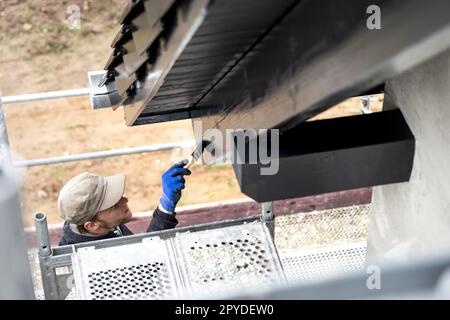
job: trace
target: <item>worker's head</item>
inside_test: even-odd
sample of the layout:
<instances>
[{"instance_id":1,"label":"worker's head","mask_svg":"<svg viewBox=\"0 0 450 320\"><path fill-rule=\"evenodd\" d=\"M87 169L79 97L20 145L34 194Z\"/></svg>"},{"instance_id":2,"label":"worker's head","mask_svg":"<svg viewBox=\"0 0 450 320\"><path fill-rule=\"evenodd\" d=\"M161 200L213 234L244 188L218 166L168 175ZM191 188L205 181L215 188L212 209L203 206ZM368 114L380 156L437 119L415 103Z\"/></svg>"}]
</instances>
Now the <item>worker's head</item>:
<instances>
[{"instance_id":1,"label":"worker's head","mask_svg":"<svg viewBox=\"0 0 450 320\"><path fill-rule=\"evenodd\" d=\"M132 214L127 205L128 199L123 196L125 188L125 175L121 174L113 176L104 177L91 173L85 172L76 176L67 182L61 190L58 199L58 210L61 217L66 221L82 228L86 231L98 234L107 233L117 226L128 222L132 219Z\"/></svg>"}]
</instances>

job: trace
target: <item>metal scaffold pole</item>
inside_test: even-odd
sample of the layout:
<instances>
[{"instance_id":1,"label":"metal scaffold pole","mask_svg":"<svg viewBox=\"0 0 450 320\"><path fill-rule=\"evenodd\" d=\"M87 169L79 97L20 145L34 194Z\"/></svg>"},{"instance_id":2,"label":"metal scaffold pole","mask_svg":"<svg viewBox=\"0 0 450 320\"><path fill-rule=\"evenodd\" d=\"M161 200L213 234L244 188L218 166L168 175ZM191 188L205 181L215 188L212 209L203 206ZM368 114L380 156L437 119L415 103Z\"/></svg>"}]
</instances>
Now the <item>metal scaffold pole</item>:
<instances>
[{"instance_id":1,"label":"metal scaffold pole","mask_svg":"<svg viewBox=\"0 0 450 320\"><path fill-rule=\"evenodd\" d=\"M6 104L23 103L35 101L56 99L71 98L73 97L88 96L90 92L90 88L83 88L79 89L73 89L67 90L46 92L27 94L15 96L9 96L4 98L3 103Z\"/></svg>"},{"instance_id":2,"label":"metal scaffold pole","mask_svg":"<svg viewBox=\"0 0 450 320\"><path fill-rule=\"evenodd\" d=\"M275 224L275 219L273 209L273 202L265 202L261 204L261 221L265 223L272 237L273 240L274 238Z\"/></svg>"},{"instance_id":3,"label":"metal scaffold pole","mask_svg":"<svg viewBox=\"0 0 450 320\"><path fill-rule=\"evenodd\" d=\"M47 300L55 300L59 298L59 292L57 284L56 275L56 271L51 265L52 248L51 247L48 230L47 219L45 214L40 212L35 215L35 227L37 239L37 243L39 252L39 261L41 272L43 286L45 298Z\"/></svg>"},{"instance_id":4,"label":"metal scaffold pole","mask_svg":"<svg viewBox=\"0 0 450 320\"><path fill-rule=\"evenodd\" d=\"M0 95L0 217L1 221L0 226L0 299L34 299L34 293L30 267L28 259L23 226L21 218L21 214L18 185L10 159L8 138Z\"/></svg>"}]
</instances>

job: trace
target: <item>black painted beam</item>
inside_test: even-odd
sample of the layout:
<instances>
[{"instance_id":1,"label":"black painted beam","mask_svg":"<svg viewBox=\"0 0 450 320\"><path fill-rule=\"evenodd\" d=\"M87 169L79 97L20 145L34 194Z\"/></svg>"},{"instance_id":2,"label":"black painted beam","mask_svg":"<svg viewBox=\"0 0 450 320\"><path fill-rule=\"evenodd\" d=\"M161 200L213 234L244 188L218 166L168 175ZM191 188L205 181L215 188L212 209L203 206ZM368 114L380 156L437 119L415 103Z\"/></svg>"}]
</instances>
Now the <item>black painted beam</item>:
<instances>
[{"instance_id":1,"label":"black painted beam","mask_svg":"<svg viewBox=\"0 0 450 320\"><path fill-rule=\"evenodd\" d=\"M242 192L256 201L261 202L292 198L353 189L408 181L412 170L415 145L414 137L400 111L400 109L372 114L314 121L303 123L290 130L283 133L279 138L279 172L274 175L261 175L262 164L232 164Z\"/></svg>"},{"instance_id":2,"label":"black painted beam","mask_svg":"<svg viewBox=\"0 0 450 320\"><path fill-rule=\"evenodd\" d=\"M214 127L222 130L236 128L290 128L323 111L348 97L367 90L447 49L450 45L450 2L443 0L428 2L417 0L379 1L363 0L359 1L305 0L295 7L245 56L192 107L197 108L221 105L228 108L223 114L204 119L204 130ZM381 30L368 30L366 8L373 4L379 5L381 12Z\"/></svg>"},{"instance_id":3,"label":"black painted beam","mask_svg":"<svg viewBox=\"0 0 450 320\"><path fill-rule=\"evenodd\" d=\"M123 83L122 94L133 95L134 90L126 90L129 86L142 88L144 99L128 98L133 101L124 109L126 124L132 125L179 119L181 114L188 116L195 110L221 107L222 111L203 118L203 129L215 127L223 131L236 128L290 128L331 107L342 100L383 84L387 80L429 59L450 47L450 2L446 0L425 1L421 0L367 0L347 1L325 0L192 0L188 1L175 1L172 10L152 10L164 26L163 31L147 50L149 69L140 68L136 73L118 76ZM381 9L381 29L370 30L366 23L370 15L366 9L375 4ZM127 7L123 18L135 27L139 26L138 17L143 5ZM140 55L135 62L127 64L129 71L142 64ZM113 66L121 61L122 55L113 55ZM187 21L182 12L191 12ZM202 2L202 10L193 10ZM170 113L174 114L174 119L166 116ZM148 29L141 27L141 33Z\"/></svg>"}]
</instances>

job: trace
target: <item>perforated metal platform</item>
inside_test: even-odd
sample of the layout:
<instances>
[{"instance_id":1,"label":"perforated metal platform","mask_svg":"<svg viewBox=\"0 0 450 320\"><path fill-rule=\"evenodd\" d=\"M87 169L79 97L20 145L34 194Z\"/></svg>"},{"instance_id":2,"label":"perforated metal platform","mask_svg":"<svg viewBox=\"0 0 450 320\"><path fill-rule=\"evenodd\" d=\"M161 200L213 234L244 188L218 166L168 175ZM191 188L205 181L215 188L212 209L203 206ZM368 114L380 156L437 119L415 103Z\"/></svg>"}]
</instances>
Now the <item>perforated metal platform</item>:
<instances>
[{"instance_id":1,"label":"perforated metal platform","mask_svg":"<svg viewBox=\"0 0 450 320\"><path fill-rule=\"evenodd\" d=\"M80 250L72 255L72 262L76 288L81 299L149 299L188 298L199 293L223 294L227 291L257 284L268 285L286 280L274 245L266 226L259 222L201 231L178 233L173 238L161 239L157 237L145 238L142 243L137 243L100 249L90 248Z\"/></svg>"},{"instance_id":2,"label":"perforated metal platform","mask_svg":"<svg viewBox=\"0 0 450 320\"><path fill-rule=\"evenodd\" d=\"M364 267L366 252L366 242L360 242L356 243L334 246L328 246L320 248L315 248L307 250L296 250L289 252L280 253L280 256L286 277L289 282L294 281L311 281L324 279L338 276L347 273L361 271Z\"/></svg>"},{"instance_id":3,"label":"perforated metal platform","mask_svg":"<svg viewBox=\"0 0 450 320\"><path fill-rule=\"evenodd\" d=\"M234 290L240 288L250 287L255 285L266 286L284 281L284 275L274 244L266 227L260 223L252 223L236 227L228 227L215 230L208 230L200 232L177 234L174 240L177 258L180 268L182 280L189 296L202 292L205 296L209 293L214 294L220 293L226 290Z\"/></svg>"},{"instance_id":4,"label":"perforated metal platform","mask_svg":"<svg viewBox=\"0 0 450 320\"><path fill-rule=\"evenodd\" d=\"M139 243L101 249L87 249L79 251L72 256L73 269L76 287L81 299L92 299L96 300L111 299L167 299L179 297L176 272L172 266L166 241L154 237L146 239L143 243Z\"/></svg>"}]
</instances>

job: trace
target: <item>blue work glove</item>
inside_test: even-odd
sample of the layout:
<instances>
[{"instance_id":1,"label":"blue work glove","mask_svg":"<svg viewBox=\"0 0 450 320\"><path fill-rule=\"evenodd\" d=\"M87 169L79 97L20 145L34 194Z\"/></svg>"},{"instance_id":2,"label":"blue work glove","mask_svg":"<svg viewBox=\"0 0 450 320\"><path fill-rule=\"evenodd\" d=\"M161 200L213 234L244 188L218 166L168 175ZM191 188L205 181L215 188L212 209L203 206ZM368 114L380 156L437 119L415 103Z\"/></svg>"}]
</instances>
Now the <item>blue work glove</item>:
<instances>
[{"instance_id":1,"label":"blue work glove","mask_svg":"<svg viewBox=\"0 0 450 320\"><path fill-rule=\"evenodd\" d=\"M162 184L163 194L160 200L160 204L163 209L169 212L174 212L177 204L181 197L181 190L185 188L185 182L184 175L190 175L191 171L186 168L182 168L187 164L188 160L184 160L175 164L166 171L162 176Z\"/></svg>"}]
</instances>

